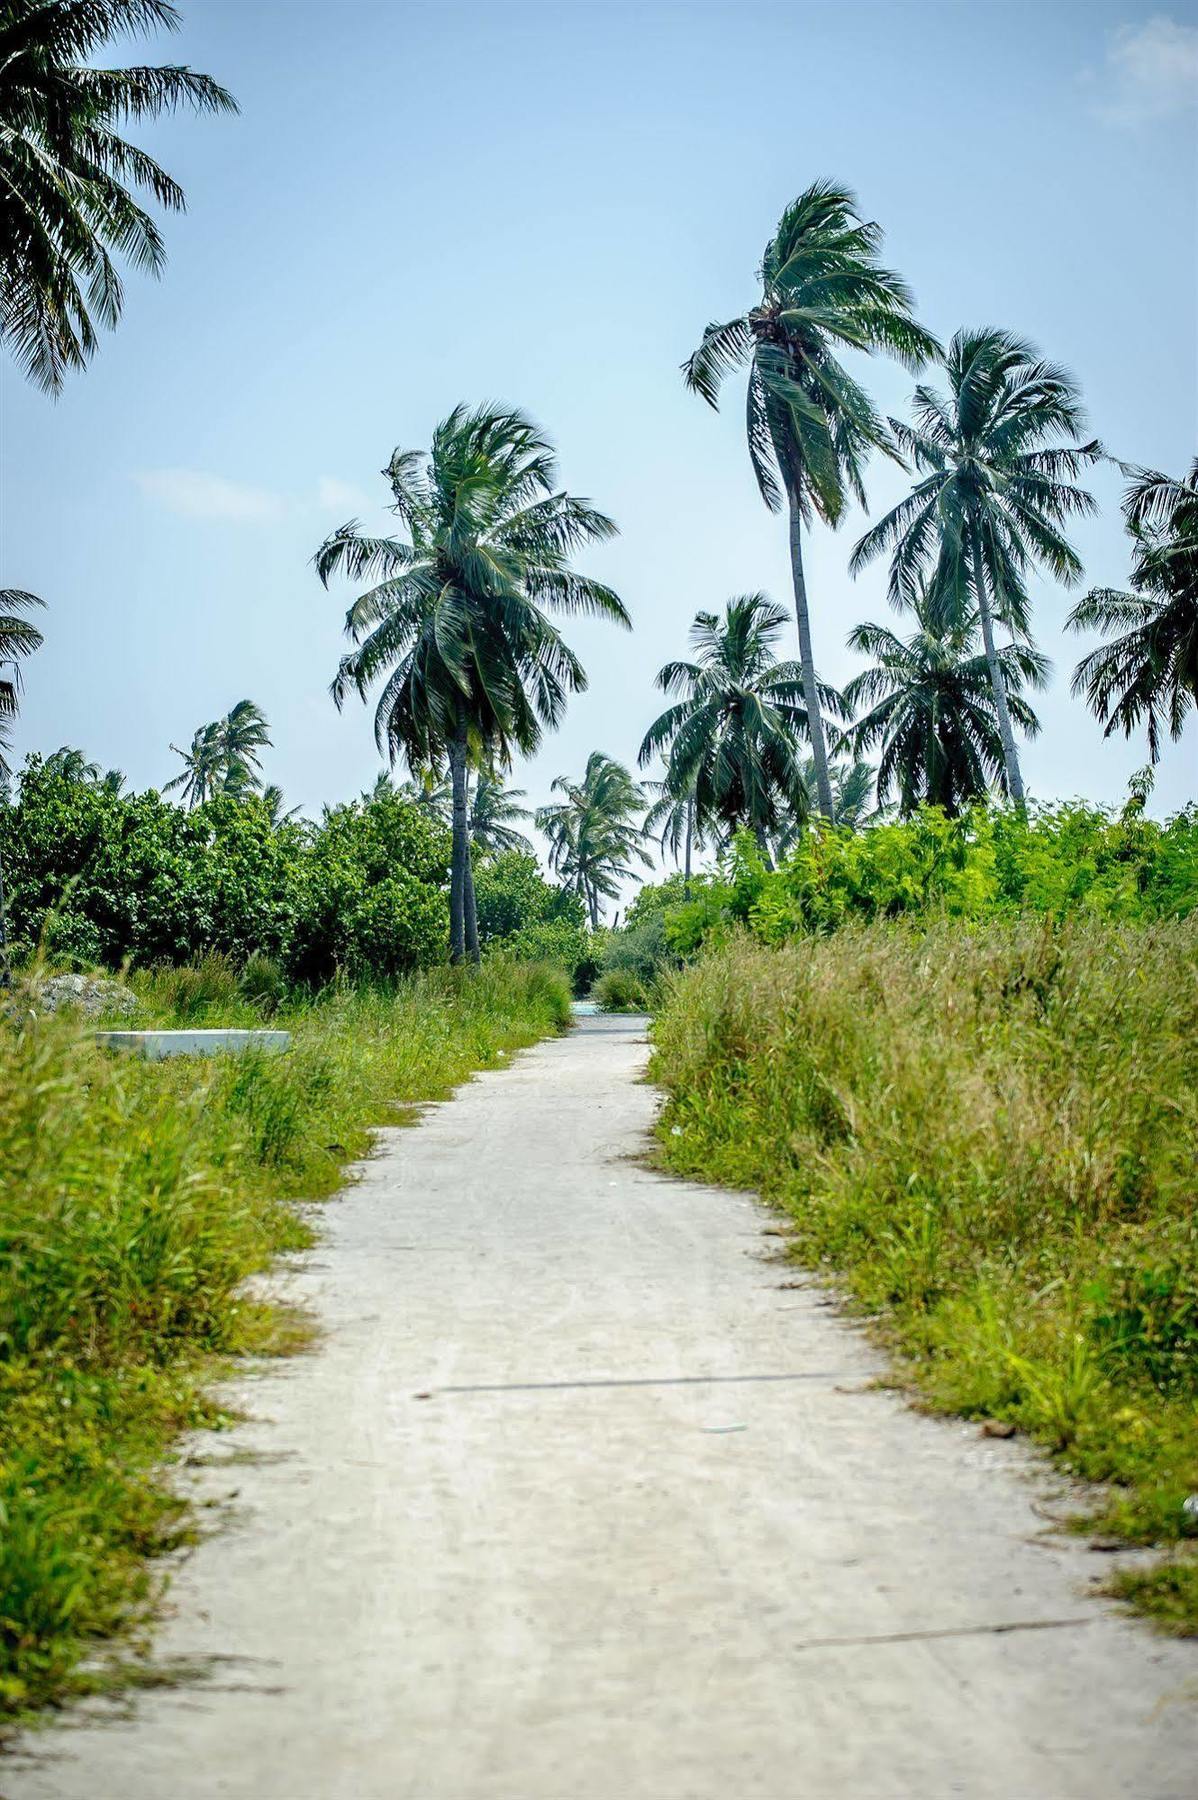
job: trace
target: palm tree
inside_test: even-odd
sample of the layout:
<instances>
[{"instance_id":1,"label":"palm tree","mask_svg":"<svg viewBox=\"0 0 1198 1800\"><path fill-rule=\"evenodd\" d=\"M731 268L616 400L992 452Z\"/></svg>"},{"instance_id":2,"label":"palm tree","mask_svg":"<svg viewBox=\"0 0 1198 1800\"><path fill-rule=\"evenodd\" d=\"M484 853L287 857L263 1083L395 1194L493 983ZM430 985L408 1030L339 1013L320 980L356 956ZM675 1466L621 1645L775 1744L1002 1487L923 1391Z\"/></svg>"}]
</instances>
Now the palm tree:
<instances>
[{"instance_id":1,"label":"palm tree","mask_svg":"<svg viewBox=\"0 0 1198 1800\"><path fill-rule=\"evenodd\" d=\"M850 634L849 646L875 660L845 687L847 705L868 708L844 736L857 756L870 749L881 750L876 779L879 803L895 790L904 816L923 804L940 806L953 817L969 802L984 799L993 784L1006 789L1008 777L989 656L977 651L976 619L967 619L963 627L943 625L937 608L922 600L915 606L920 628L906 641L881 624L862 623ZM997 652L1002 690L1010 714L1030 737L1039 732L1039 720L1020 690L1045 687L1049 668L1047 659L1029 643L1010 644Z\"/></svg>"},{"instance_id":2,"label":"palm tree","mask_svg":"<svg viewBox=\"0 0 1198 1800\"><path fill-rule=\"evenodd\" d=\"M483 854L516 850L530 855L534 853L532 844L516 827L516 821L531 819L532 812L518 803L527 797L524 790L504 787L501 778L492 772L483 769L478 774L469 806L469 828L472 846Z\"/></svg>"},{"instance_id":3,"label":"palm tree","mask_svg":"<svg viewBox=\"0 0 1198 1800\"><path fill-rule=\"evenodd\" d=\"M180 774L164 785L164 793L179 788L190 810L219 793L232 798L242 798L261 790L260 749L271 746L268 723L259 706L247 699L237 703L224 717L197 729L186 752L172 743L171 750L182 759L184 767Z\"/></svg>"},{"instance_id":4,"label":"palm tree","mask_svg":"<svg viewBox=\"0 0 1198 1800\"><path fill-rule=\"evenodd\" d=\"M638 759L642 768L659 752L667 757L666 787L673 796L693 795L696 825L729 834L740 828L750 828L767 858L770 840L788 807L806 815L800 740L811 736L802 671L798 663L776 661L774 648L787 618L785 611L760 592L730 599L722 614L696 613L690 635L697 659L670 663L661 668L655 682L664 693L682 696L655 720L644 737ZM835 691L820 683L816 691L823 706L836 715L842 704Z\"/></svg>"},{"instance_id":5,"label":"palm tree","mask_svg":"<svg viewBox=\"0 0 1198 1800\"><path fill-rule=\"evenodd\" d=\"M876 800L876 769L866 759L840 760L834 753L829 770L833 794L836 825L856 831L879 822L884 818L888 809ZM803 799L799 809L786 808L773 838L773 855L779 862L795 848L807 826L811 813L818 811L818 794L815 777L814 759L809 756L802 759L799 770Z\"/></svg>"},{"instance_id":6,"label":"palm tree","mask_svg":"<svg viewBox=\"0 0 1198 1800\"><path fill-rule=\"evenodd\" d=\"M1093 496L1075 484L1083 468L1103 454L1097 441L1077 443L1085 420L1076 385L1065 371L1043 360L1030 344L1004 331L988 328L956 333L945 358L949 395L920 384L914 395L915 427L891 420L896 439L914 463L918 478L910 495L860 539L849 564L855 574L884 549L892 552L888 592L896 606L913 606L924 593L930 627L961 640L968 620L975 615L980 625L1003 754L1006 790L1021 809L1026 800L1003 673L1014 666L995 645L996 622L1018 638L1030 634L1030 604L1025 577L1038 564L1067 586L1080 577L1082 564L1062 529L1069 518L1094 512Z\"/></svg>"},{"instance_id":7,"label":"palm tree","mask_svg":"<svg viewBox=\"0 0 1198 1800\"><path fill-rule=\"evenodd\" d=\"M913 300L901 277L879 265L880 227L860 219L853 193L823 180L812 185L788 207L765 251L761 268L762 298L751 311L726 323L708 325L700 345L683 368L686 384L716 408L722 379L733 369L748 364L747 429L749 454L762 497L773 512L788 507L790 551L804 695L809 716L820 810L831 819L834 808L819 702L803 557L802 532L815 516L835 528L851 496L865 504L863 480L866 458L876 448L895 455L890 435L866 393L837 358L842 348L888 352L915 370L940 351L936 340L912 319Z\"/></svg>"},{"instance_id":8,"label":"palm tree","mask_svg":"<svg viewBox=\"0 0 1198 1800\"><path fill-rule=\"evenodd\" d=\"M401 752L414 772L450 770L452 788L451 957L478 956L470 861L467 783L469 766L509 765L513 749L529 754L562 716L567 696L586 687L585 671L549 617L552 612L599 615L628 627L628 615L615 592L570 567L577 548L614 535L615 524L586 501L556 489L556 462L548 439L517 410L457 407L435 430L430 456L397 450L385 472L406 538L369 538L353 520L330 535L314 560L325 585L335 572L372 584L350 606L345 628L355 648L343 658L331 688L339 707L352 689L364 700L374 681L385 677L375 714L376 741L390 759Z\"/></svg>"},{"instance_id":9,"label":"palm tree","mask_svg":"<svg viewBox=\"0 0 1198 1800\"><path fill-rule=\"evenodd\" d=\"M284 792L278 784L269 784L262 789L261 798L266 808L270 824L274 830L291 821L299 815L301 809L298 805L288 809L284 808Z\"/></svg>"},{"instance_id":10,"label":"palm tree","mask_svg":"<svg viewBox=\"0 0 1198 1800\"><path fill-rule=\"evenodd\" d=\"M223 765L219 721L197 728L186 752L173 744L168 747L182 759L184 766L179 775L164 784L163 793L178 789L189 810L199 806L217 791Z\"/></svg>"},{"instance_id":11,"label":"palm tree","mask_svg":"<svg viewBox=\"0 0 1198 1800\"><path fill-rule=\"evenodd\" d=\"M97 784L101 782L103 771L98 763L88 759L83 751L73 746L64 745L46 757L44 764L45 772L59 777L67 781Z\"/></svg>"},{"instance_id":12,"label":"palm tree","mask_svg":"<svg viewBox=\"0 0 1198 1800\"><path fill-rule=\"evenodd\" d=\"M268 723L261 709L247 698L236 704L217 725L222 761L220 791L233 797L242 797L261 788L260 750L272 746Z\"/></svg>"},{"instance_id":13,"label":"palm tree","mask_svg":"<svg viewBox=\"0 0 1198 1800\"><path fill-rule=\"evenodd\" d=\"M41 647L44 641L43 634L24 616L45 604L39 597L22 590L0 590L0 777L6 781L12 773L4 753L10 746L9 726L18 714L21 688L21 661Z\"/></svg>"},{"instance_id":14,"label":"palm tree","mask_svg":"<svg viewBox=\"0 0 1198 1800\"><path fill-rule=\"evenodd\" d=\"M563 878L568 890L581 895L587 907L592 930L600 928L600 898L617 898L620 883L635 875L634 859L647 866L652 860L644 844L645 829L637 816L644 807L645 794L625 766L597 750L590 755L581 783L564 776L554 780L551 791L563 795L563 800L537 809L536 824L550 840L549 866Z\"/></svg>"},{"instance_id":15,"label":"palm tree","mask_svg":"<svg viewBox=\"0 0 1198 1800\"><path fill-rule=\"evenodd\" d=\"M645 784L656 796L644 818L646 834L656 834L662 851L668 853L676 864L682 862L684 877L684 897L689 899L694 854L707 848L709 842L720 843L720 833L711 830L697 815L696 795L693 781L679 793L673 792L668 772L665 780Z\"/></svg>"},{"instance_id":16,"label":"palm tree","mask_svg":"<svg viewBox=\"0 0 1198 1800\"><path fill-rule=\"evenodd\" d=\"M1137 470L1124 498L1123 511L1133 542L1131 592L1095 588L1076 605L1066 622L1070 629L1120 633L1113 641L1090 652L1077 666L1072 683L1073 693L1083 694L1109 736L1120 728L1129 738L1142 721L1146 724L1151 763L1159 761L1162 722L1175 742L1180 737L1188 710L1198 705L1198 458L1180 482L1155 471Z\"/></svg>"},{"instance_id":17,"label":"palm tree","mask_svg":"<svg viewBox=\"0 0 1198 1800\"><path fill-rule=\"evenodd\" d=\"M406 802L415 807L431 820L444 827L449 827L452 819L452 786L446 779L428 772L421 776L411 778L397 785L383 772L377 778L374 791L376 797L385 793L395 793Z\"/></svg>"},{"instance_id":18,"label":"palm tree","mask_svg":"<svg viewBox=\"0 0 1198 1800\"><path fill-rule=\"evenodd\" d=\"M133 196L139 188L168 210L184 209L182 188L144 151L121 137L116 129L129 119L152 119L185 103L198 112L236 111L232 96L208 77L182 67L100 68L93 63L109 39L123 32L179 27L179 14L166 0L6 0L0 15L0 330L26 374L46 390L57 394L69 369L83 367L97 346L97 325L115 327L123 304L123 286L113 255L140 270L160 274L166 256L158 226Z\"/></svg>"}]
</instances>

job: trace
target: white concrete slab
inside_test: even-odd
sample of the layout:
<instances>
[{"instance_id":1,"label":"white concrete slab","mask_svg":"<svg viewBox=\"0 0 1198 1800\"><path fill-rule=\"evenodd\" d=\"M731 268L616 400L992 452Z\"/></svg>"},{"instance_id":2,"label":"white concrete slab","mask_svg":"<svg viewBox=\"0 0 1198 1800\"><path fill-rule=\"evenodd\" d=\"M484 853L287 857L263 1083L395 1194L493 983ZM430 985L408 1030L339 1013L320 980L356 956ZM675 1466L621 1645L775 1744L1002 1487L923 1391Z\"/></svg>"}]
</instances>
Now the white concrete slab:
<instances>
[{"instance_id":1,"label":"white concrete slab","mask_svg":"<svg viewBox=\"0 0 1198 1800\"><path fill-rule=\"evenodd\" d=\"M289 1047L292 1035L286 1030L250 1029L196 1029L192 1030L123 1030L96 1032L96 1043L104 1048L138 1054L149 1060L157 1060L175 1056L206 1056L254 1051L269 1054L281 1053Z\"/></svg>"}]
</instances>

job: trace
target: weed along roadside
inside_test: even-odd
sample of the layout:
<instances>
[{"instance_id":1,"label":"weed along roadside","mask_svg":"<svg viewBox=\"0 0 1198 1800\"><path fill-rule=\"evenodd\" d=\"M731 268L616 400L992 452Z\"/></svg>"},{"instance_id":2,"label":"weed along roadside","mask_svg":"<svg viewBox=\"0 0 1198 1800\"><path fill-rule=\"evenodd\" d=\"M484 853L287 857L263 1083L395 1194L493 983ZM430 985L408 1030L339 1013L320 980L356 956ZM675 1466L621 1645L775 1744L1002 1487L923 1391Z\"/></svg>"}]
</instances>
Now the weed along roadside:
<instances>
[{"instance_id":1,"label":"weed along roadside","mask_svg":"<svg viewBox=\"0 0 1198 1800\"><path fill-rule=\"evenodd\" d=\"M870 1316L924 1405L1025 1432L1096 1488L1079 1526L1113 1545L1154 1547L1152 1560L1114 1578L1113 1589L1168 1632L1198 1633L1198 1234L1193 1192L1198 1156L1198 936L1194 921L1130 927L1030 919L1010 924L874 924L774 948L736 939L667 981L654 1032L653 1074L666 1093L660 1140L667 1165L684 1174L757 1189L787 1212L794 1257L834 1277L854 1308Z\"/></svg>"},{"instance_id":2,"label":"weed along roadside","mask_svg":"<svg viewBox=\"0 0 1198 1800\"><path fill-rule=\"evenodd\" d=\"M183 1429L223 1423L210 1386L225 1357L285 1350L298 1340L287 1313L246 1295L245 1278L320 1231L292 1202L326 1196L342 1182L346 1163L367 1153L372 1126L395 1120L397 1106L445 1097L463 1078L569 1023L569 984L549 968L493 961L477 971L443 970L405 979L386 990L334 989L274 1015L292 1039L287 1054L151 1060L103 1051L77 1015L7 1018L0 1027L0 1713L11 1722L36 1705L111 1685L122 1677L99 1653L111 1638L126 1650L149 1625L160 1586L153 1558L190 1537L196 1525L171 1489L167 1472L173 1442ZM163 978L133 978L148 1011L166 1025Z\"/></svg>"}]
</instances>

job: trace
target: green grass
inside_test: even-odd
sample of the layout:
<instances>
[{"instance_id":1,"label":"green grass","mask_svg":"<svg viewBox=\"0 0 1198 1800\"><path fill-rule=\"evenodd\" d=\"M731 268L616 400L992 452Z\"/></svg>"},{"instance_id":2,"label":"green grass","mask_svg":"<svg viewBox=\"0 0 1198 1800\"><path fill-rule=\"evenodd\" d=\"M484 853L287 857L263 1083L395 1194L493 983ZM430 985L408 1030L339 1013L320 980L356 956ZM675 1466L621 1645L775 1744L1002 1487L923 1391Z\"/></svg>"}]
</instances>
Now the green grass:
<instances>
[{"instance_id":1,"label":"green grass","mask_svg":"<svg viewBox=\"0 0 1198 1800\"><path fill-rule=\"evenodd\" d=\"M1134 926L1038 921L1001 925L867 926L772 949L740 940L668 981L655 1032L654 1074L668 1094L662 1125L663 1154L678 1171L759 1189L791 1215L796 1257L834 1273L854 1305L872 1315L927 1403L939 1410L1010 1421L1098 1486L1089 1524L1168 1554L1156 1567L1120 1578L1116 1591L1172 1631L1198 1632L1198 1520L1184 1503L1198 1488L1198 929L1193 922Z\"/></svg>"},{"instance_id":2,"label":"green grass","mask_svg":"<svg viewBox=\"0 0 1198 1800\"><path fill-rule=\"evenodd\" d=\"M475 972L446 970L415 977L386 993L335 989L305 1004L248 999L237 977L217 966L136 978L144 1023L251 1023L267 1010L294 1035L286 1056L152 1063L99 1051L80 1021L59 1017L0 1024L0 1719L109 1681L88 1655L113 1633L135 1634L151 1620L157 1585L151 1558L190 1534L192 1521L163 1478L163 1464L180 1430L223 1421L207 1394L213 1373L228 1355L294 1346L295 1323L245 1295L244 1280L279 1252L308 1244L311 1230L291 1202L326 1195L342 1181L344 1163L367 1152L372 1125L394 1119L404 1104L446 1096L464 1077L570 1022L569 985L555 971L494 961Z\"/></svg>"}]
</instances>

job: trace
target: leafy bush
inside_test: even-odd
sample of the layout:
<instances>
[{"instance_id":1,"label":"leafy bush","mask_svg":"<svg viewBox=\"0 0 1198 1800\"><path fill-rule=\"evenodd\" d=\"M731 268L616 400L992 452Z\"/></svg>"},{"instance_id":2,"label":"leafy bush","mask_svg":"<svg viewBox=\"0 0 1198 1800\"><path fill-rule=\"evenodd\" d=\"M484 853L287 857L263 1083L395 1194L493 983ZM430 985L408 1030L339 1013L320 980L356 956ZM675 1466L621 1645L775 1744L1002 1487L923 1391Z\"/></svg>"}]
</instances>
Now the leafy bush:
<instances>
[{"instance_id":1,"label":"leafy bush","mask_svg":"<svg viewBox=\"0 0 1198 1800\"><path fill-rule=\"evenodd\" d=\"M275 825L263 800L218 798L187 814L152 792L127 796L49 771L33 757L22 774L18 801L0 807L0 851L4 858L11 933L17 955L31 955L40 943L55 960L111 967L194 964L214 953L239 968L255 956L270 958L290 980L318 986L338 971L384 980L443 959L447 938L448 834L394 792L332 811L320 827L288 821Z\"/></svg>"},{"instance_id":2,"label":"leafy bush","mask_svg":"<svg viewBox=\"0 0 1198 1800\"><path fill-rule=\"evenodd\" d=\"M0 1021L0 1603L0 1715L101 1679L78 1665L100 1637L144 1615L154 1593L143 1560L178 1541L187 1516L155 1471L173 1436L186 1426L222 1421L203 1390L212 1354L284 1346L296 1328L244 1294L243 1280L280 1249L301 1246L310 1234L286 1197L319 1195L337 1186L343 1162L365 1153L370 1126L394 1117L397 1103L442 1096L473 1069L568 1023L571 996L558 971L497 962L478 971L442 969L402 981L392 991L337 989L282 1014L294 1040L287 1056L151 1063L105 1054L66 1017ZM161 1009L169 993L161 975L136 977L149 1010ZM197 1003L195 983L173 990L188 1011ZM210 965L200 984L209 994L221 980Z\"/></svg>"},{"instance_id":3,"label":"leafy bush","mask_svg":"<svg viewBox=\"0 0 1198 1800\"><path fill-rule=\"evenodd\" d=\"M648 998L644 984L631 969L612 969L600 974L591 991L591 997L602 1011L615 1013L626 1012L641 1013L648 1010Z\"/></svg>"},{"instance_id":4,"label":"leafy bush","mask_svg":"<svg viewBox=\"0 0 1198 1800\"><path fill-rule=\"evenodd\" d=\"M580 898L545 880L534 857L513 849L478 859L474 874L480 943L485 950L523 961L549 961L567 970L576 991L585 988L595 975L594 943L585 925L585 911Z\"/></svg>"},{"instance_id":5,"label":"leafy bush","mask_svg":"<svg viewBox=\"0 0 1198 1800\"><path fill-rule=\"evenodd\" d=\"M1170 1544L1198 1534L1182 1502L1198 1490L1198 1236L1193 1213L1198 1140L1198 919L1129 926L1086 918L1082 909L1058 924L1050 916L979 924L876 923L770 949L742 935L672 978L656 1023L654 1072L668 1093L662 1143L672 1165L689 1174L753 1186L783 1203L793 1218L795 1254L839 1273L850 1295L871 1313L883 1313L923 1392L940 1408L1007 1419L1036 1436L1085 1476L1113 1483L1102 1523L1134 1541ZM1157 1611L1177 1623L1184 1596L1198 1602L1198 1580L1168 1564ZM1139 1582L1136 1602L1152 1609L1153 1582Z\"/></svg>"},{"instance_id":6,"label":"leafy bush","mask_svg":"<svg viewBox=\"0 0 1198 1800\"><path fill-rule=\"evenodd\" d=\"M708 882L690 901L665 907L666 940L679 955L687 956L735 923L743 923L762 941L777 945L796 935L830 932L850 922L902 917L952 917L973 921L1035 913L1061 919L1075 914L1130 923L1188 916L1198 908L1198 808L1189 808L1163 825L1144 817L1134 803L1119 814L1074 804L1045 808L1026 818L1012 810L977 808L954 820L936 808L925 808L910 819L857 831L813 823L777 870L767 870L751 837L738 837L720 880Z\"/></svg>"}]
</instances>

